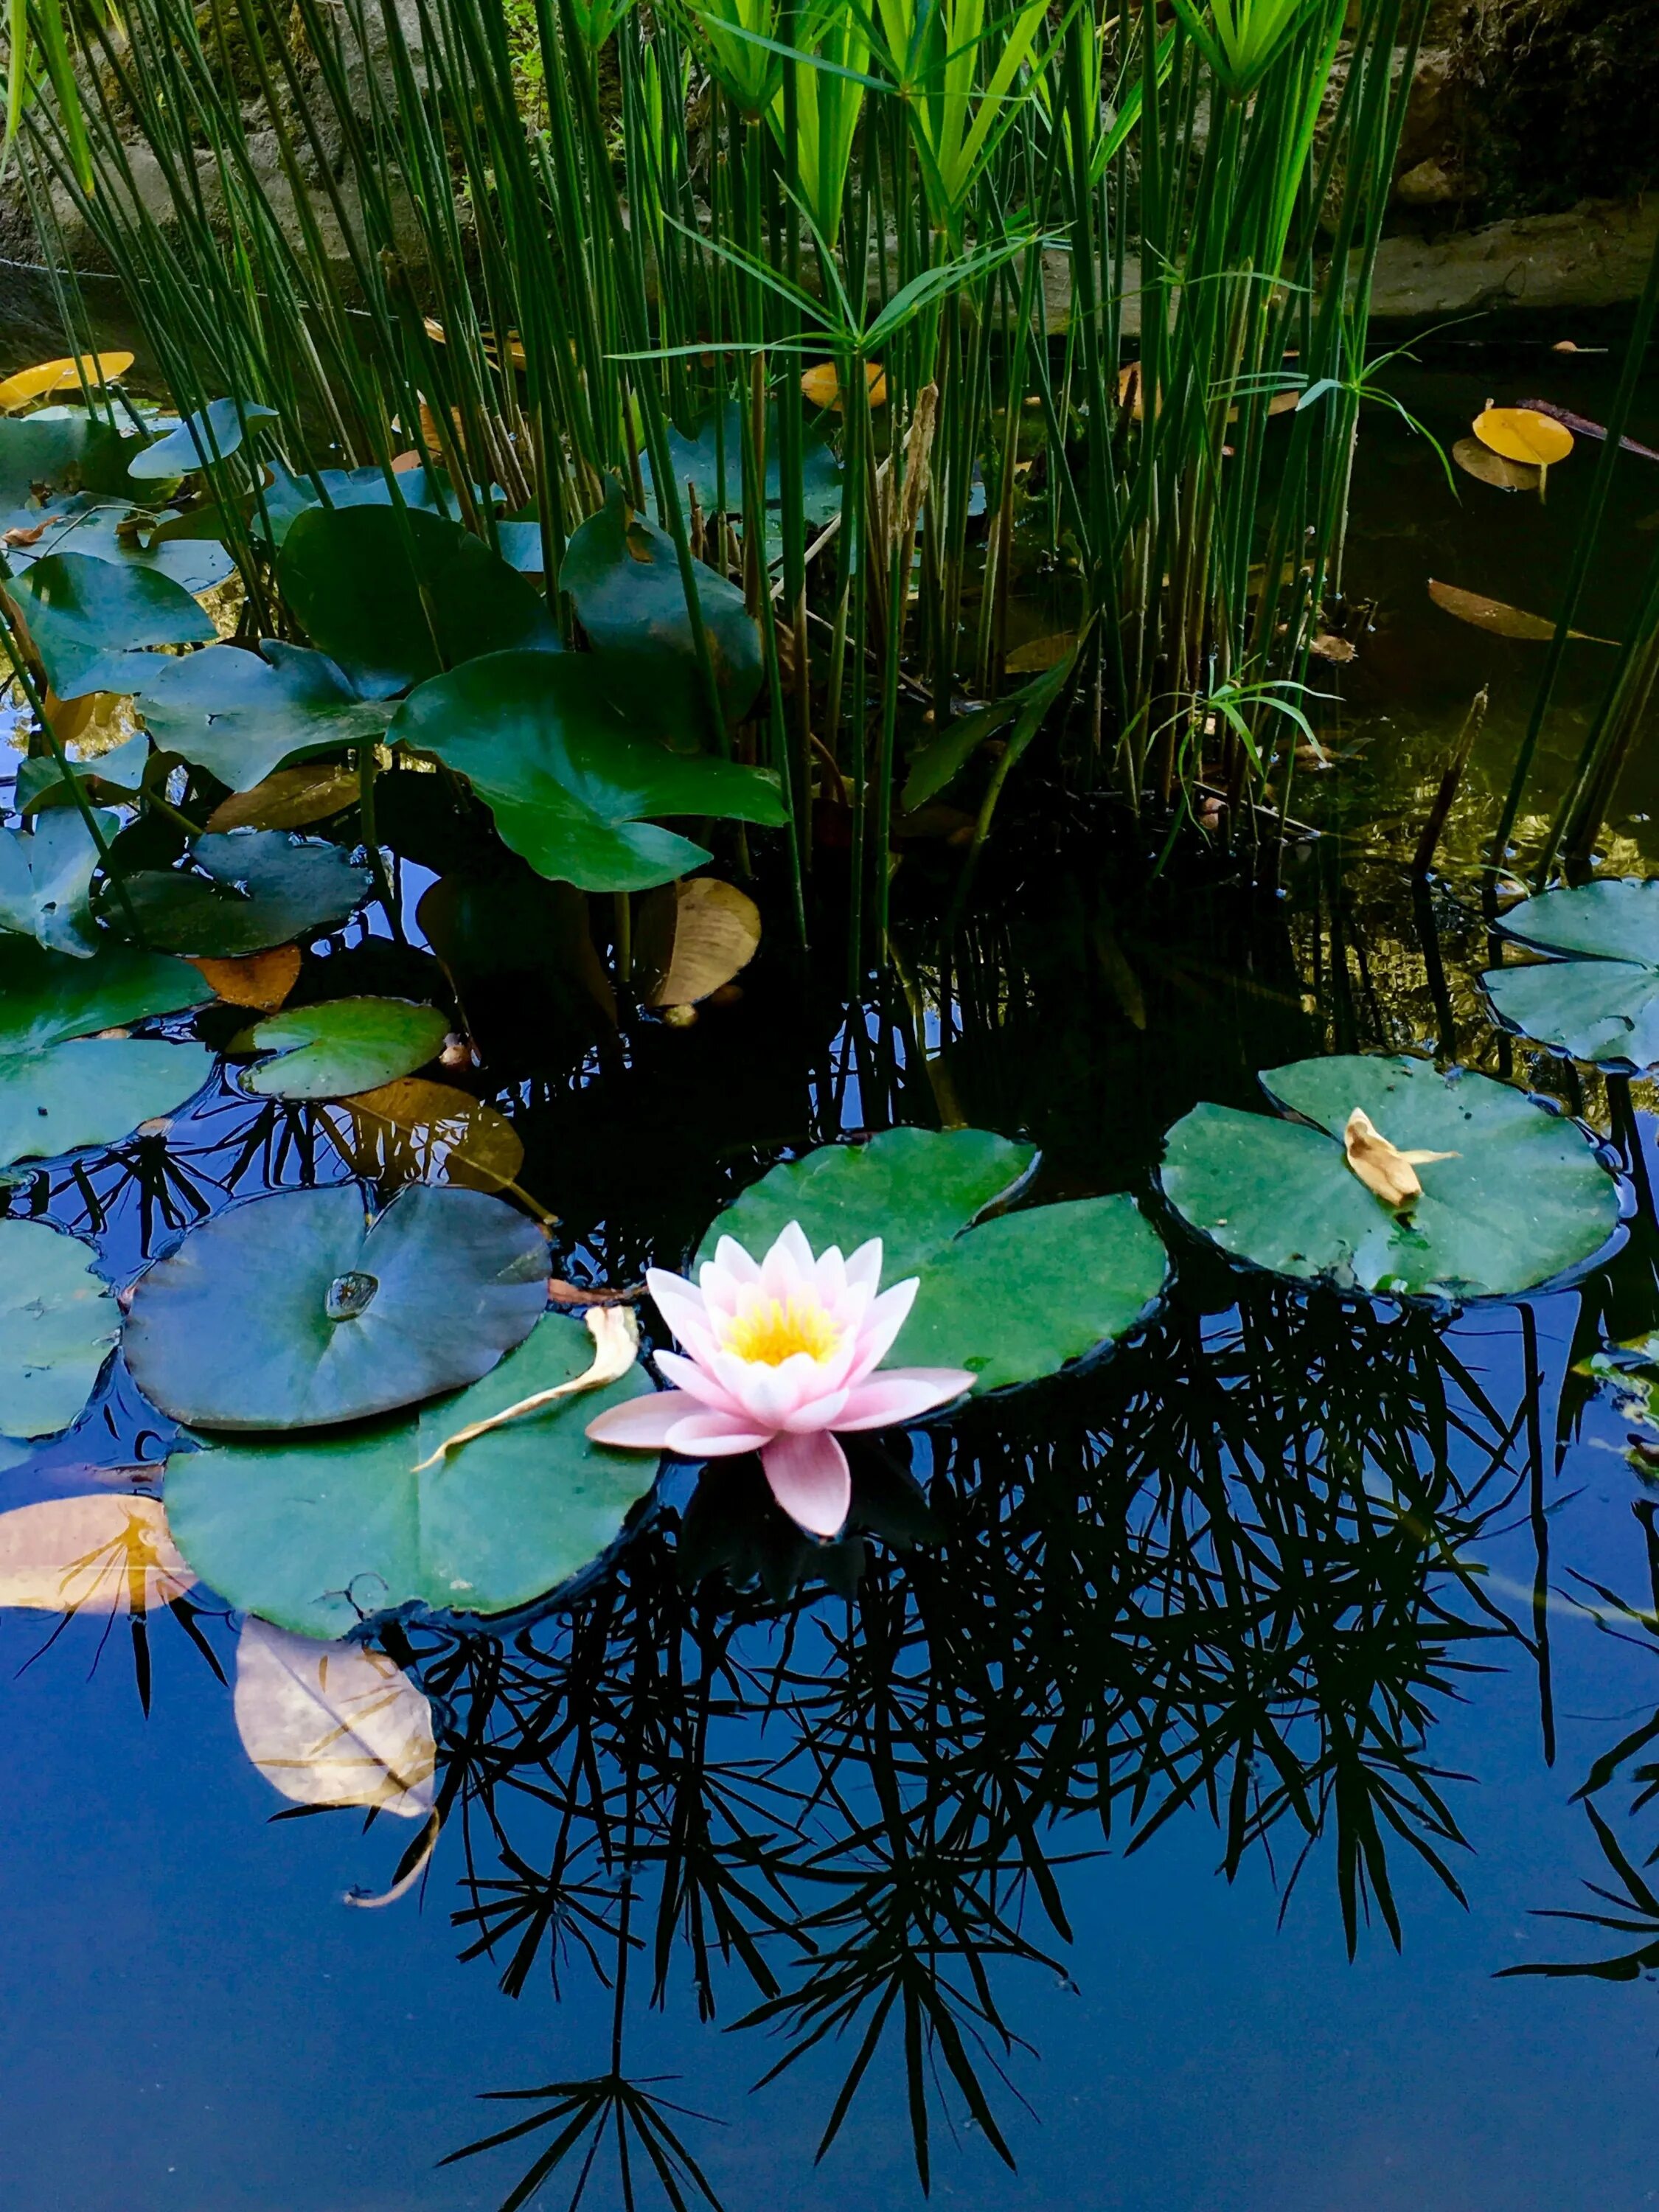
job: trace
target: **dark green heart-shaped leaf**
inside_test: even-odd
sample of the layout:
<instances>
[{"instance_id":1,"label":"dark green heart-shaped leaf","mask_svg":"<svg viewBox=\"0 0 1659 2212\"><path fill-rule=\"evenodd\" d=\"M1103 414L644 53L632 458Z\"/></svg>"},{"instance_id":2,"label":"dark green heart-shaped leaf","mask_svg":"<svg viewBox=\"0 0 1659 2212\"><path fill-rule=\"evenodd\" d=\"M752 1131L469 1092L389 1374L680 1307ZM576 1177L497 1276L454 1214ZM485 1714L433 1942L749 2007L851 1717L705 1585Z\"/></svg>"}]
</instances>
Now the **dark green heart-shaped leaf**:
<instances>
[{"instance_id":1,"label":"dark green heart-shaped leaf","mask_svg":"<svg viewBox=\"0 0 1659 2212\"><path fill-rule=\"evenodd\" d=\"M52 810L41 815L29 831L0 831L0 930L30 936L46 948L78 958L89 958L95 950L89 908L89 884L100 861L99 849L84 819L76 811ZM119 817L108 812L96 817L104 830L106 845L119 827Z\"/></svg>"},{"instance_id":2,"label":"dark green heart-shaped leaf","mask_svg":"<svg viewBox=\"0 0 1659 2212\"><path fill-rule=\"evenodd\" d=\"M39 1437L65 1429L80 1413L120 1329L120 1315L106 1284L95 1273L92 1249L42 1221L0 1219L0 1433L11 1439Z\"/></svg>"},{"instance_id":3,"label":"dark green heart-shaped leaf","mask_svg":"<svg viewBox=\"0 0 1659 2212\"><path fill-rule=\"evenodd\" d=\"M84 408L41 410L27 417L0 419L0 508L21 508L38 486L111 492L125 490L125 474L130 458L143 442L141 438L124 438L100 416L89 415ZM11 518L27 529L39 516L26 512Z\"/></svg>"},{"instance_id":4,"label":"dark green heart-shaped leaf","mask_svg":"<svg viewBox=\"0 0 1659 2212\"><path fill-rule=\"evenodd\" d=\"M362 692L386 696L478 656L517 648L556 651L560 640L545 601L531 583L478 539L443 517L412 510L401 515L386 507L311 508L295 519L286 534L277 568L283 595L315 646L335 659Z\"/></svg>"},{"instance_id":5,"label":"dark green heart-shaped leaf","mask_svg":"<svg viewBox=\"0 0 1659 2212\"><path fill-rule=\"evenodd\" d=\"M359 1187L350 1184L279 1193L229 1207L194 1228L175 1252L150 1268L136 1286L125 1337L127 1362L141 1388L163 1412L202 1427L242 1431L312 1427L386 1411L477 1379L526 1334L546 1304L547 1242L539 1229L502 1201L471 1190L411 1185L371 1222Z\"/></svg>"},{"instance_id":6,"label":"dark green heart-shaped leaf","mask_svg":"<svg viewBox=\"0 0 1659 2212\"><path fill-rule=\"evenodd\" d=\"M252 789L284 762L362 741L384 732L393 710L387 702L360 700L342 672L325 654L275 641L265 641L258 653L223 644L158 664L139 695L138 708L158 747L200 765L234 792Z\"/></svg>"},{"instance_id":7,"label":"dark green heart-shaped leaf","mask_svg":"<svg viewBox=\"0 0 1659 2212\"><path fill-rule=\"evenodd\" d=\"M277 1055L243 1073L242 1088L261 1095L298 1099L337 1098L374 1089L413 1073L441 1051L448 1027L447 1017L433 1007L393 999L356 997L286 1010L256 1024L246 1040L252 1048Z\"/></svg>"},{"instance_id":8,"label":"dark green heart-shaped leaf","mask_svg":"<svg viewBox=\"0 0 1659 2212\"><path fill-rule=\"evenodd\" d=\"M1291 1121L1209 1104L1198 1106L1170 1132L1161 1182L1166 1196L1181 1217L1237 1258L1298 1279L1327 1279L1342 1288L1441 1298L1518 1296L1589 1260L1612 1234L1619 1218L1618 1189L1580 1128L1509 1086L1474 1073L1442 1075L1425 1060L1360 1055L1311 1059L1261 1074L1269 1097L1305 1121ZM1397 1150L1455 1153L1419 1168L1424 1194L1408 1213L1396 1214L1347 1167L1341 1133L1356 1107Z\"/></svg>"},{"instance_id":9,"label":"dark green heart-shaped leaf","mask_svg":"<svg viewBox=\"0 0 1659 2212\"><path fill-rule=\"evenodd\" d=\"M117 1141L144 1121L173 1111L207 1080L213 1056L198 1046L91 1037L87 1034L201 1003L212 994L198 973L183 962L106 944L89 959L71 958L21 939L8 941L0 965L0 1165Z\"/></svg>"},{"instance_id":10,"label":"dark green heart-shaped leaf","mask_svg":"<svg viewBox=\"0 0 1659 2212\"><path fill-rule=\"evenodd\" d=\"M193 957L233 957L263 950L331 928L347 916L367 896L372 878L335 845L295 840L280 830L206 834L196 841L190 855L202 873L184 870L141 871L125 878L126 896L148 942L157 948ZM102 908L106 920L118 926L123 917L118 902L106 895Z\"/></svg>"},{"instance_id":11,"label":"dark green heart-shaped leaf","mask_svg":"<svg viewBox=\"0 0 1659 2212\"><path fill-rule=\"evenodd\" d=\"M1659 1066L1659 881L1609 879L1553 891L1523 902L1503 917L1503 932L1528 947L1565 957L1550 963L1500 968L1483 975L1484 987L1500 1020L1522 1035L1613 1072L1637 1073Z\"/></svg>"},{"instance_id":12,"label":"dark green heart-shaped leaf","mask_svg":"<svg viewBox=\"0 0 1659 2212\"><path fill-rule=\"evenodd\" d=\"M139 451L129 464L129 475L134 480L148 482L176 477L228 458L240 449L249 429L260 422L278 420L277 410L257 403L227 398L211 401L206 408L186 418L174 430Z\"/></svg>"},{"instance_id":13,"label":"dark green heart-shaped leaf","mask_svg":"<svg viewBox=\"0 0 1659 2212\"><path fill-rule=\"evenodd\" d=\"M594 647L641 661L669 665L681 680L696 659L690 618L673 540L632 512L615 483L609 486L605 507L584 521L569 540L558 584L568 594ZM700 611L727 721L740 720L754 702L763 674L759 629L735 586L702 563L695 564Z\"/></svg>"},{"instance_id":14,"label":"dark green heart-shaped leaf","mask_svg":"<svg viewBox=\"0 0 1659 2212\"><path fill-rule=\"evenodd\" d=\"M201 1578L232 1603L301 1634L328 1638L355 1626L362 1614L411 1602L483 1615L514 1610L567 1583L609 1548L657 1476L657 1457L590 1444L584 1429L600 1412L650 1389L639 1366L605 1389L578 1394L483 1436L416 1472L448 1437L533 1395L574 1379L592 1364L593 1341L580 1322L551 1314L481 1382L424 1409L417 1419L393 1418L331 1438L217 1445L170 1459L166 1479L169 1529Z\"/></svg>"},{"instance_id":15,"label":"dark green heart-shaped leaf","mask_svg":"<svg viewBox=\"0 0 1659 2212\"><path fill-rule=\"evenodd\" d=\"M969 1225L992 1200L1006 1196L1033 1160L1032 1149L982 1131L895 1129L860 1146L829 1146L774 1169L716 1219L705 1237L696 1264L713 1259L720 1237L730 1235L759 1257L791 1222L798 1222L816 1253L836 1244L847 1255L874 1236L883 1239L883 1284L920 1275L917 1300L886 1364L967 1368L987 1390L1037 1379L1130 1330L1160 1292L1166 1274L1164 1249L1131 1199L1121 1195L1009 1212L973 1228Z\"/></svg>"},{"instance_id":16,"label":"dark green heart-shaped leaf","mask_svg":"<svg viewBox=\"0 0 1659 2212\"><path fill-rule=\"evenodd\" d=\"M465 775L491 809L503 840L543 875L589 890L643 890L673 879L709 858L702 847L641 818L647 816L714 817L779 825L787 819L775 779L763 772L709 756L672 754L630 720L610 689L605 655L504 653L471 663L423 685L405 702L392 726L392 738L434 755Z\"/></svg>"},{"instance_id":17,"label":"dark green heart-shaped leaf","mask_svg":"<svg viewBox=\"0 0 1659 2212\"><path fill-rule=\"evenodd\" d=\"M54 691L65 701L100 690L128 693L140 689L155 668L149 646L195 643L215 637L214 624L193 598L172 579L152 569L119 565L81 554L64 553L38 562L6 587L22 617Z\"/></svg>"}]
</instances>

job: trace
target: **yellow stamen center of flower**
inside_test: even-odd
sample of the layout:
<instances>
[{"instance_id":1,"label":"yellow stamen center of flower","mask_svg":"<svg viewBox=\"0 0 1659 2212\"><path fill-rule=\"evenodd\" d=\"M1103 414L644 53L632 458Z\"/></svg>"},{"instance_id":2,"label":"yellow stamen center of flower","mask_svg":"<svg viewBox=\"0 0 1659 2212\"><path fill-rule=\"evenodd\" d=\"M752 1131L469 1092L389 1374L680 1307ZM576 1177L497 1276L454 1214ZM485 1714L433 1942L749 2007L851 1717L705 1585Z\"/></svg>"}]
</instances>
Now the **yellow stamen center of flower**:
<instances>
[{"instance_id":1,"label":"yellow stamen center of flower","mask_svg":"<svg viewBox=\"0 0 1659 2212\"><path fill-rule=\"evenodd\" d=\"M725 1332L725 1349L744 1361L775 1367L801 1352L821 1362L831 1358L840 1344L842 1334L828 1312L815 1300L799 1301L760 1300L733 1318Z\"/></svg>"}]
</instances>

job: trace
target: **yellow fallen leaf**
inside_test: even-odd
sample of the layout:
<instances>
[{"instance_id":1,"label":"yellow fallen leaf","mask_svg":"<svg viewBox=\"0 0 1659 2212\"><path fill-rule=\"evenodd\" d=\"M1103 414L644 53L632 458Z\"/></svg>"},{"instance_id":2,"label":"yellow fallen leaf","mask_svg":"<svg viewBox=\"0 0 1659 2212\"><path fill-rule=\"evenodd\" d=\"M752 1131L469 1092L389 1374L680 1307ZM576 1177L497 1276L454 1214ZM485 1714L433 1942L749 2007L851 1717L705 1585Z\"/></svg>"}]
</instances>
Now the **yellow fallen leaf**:
<instances>
[{"instance_id":1,"label":"yellow fallen leaf","mask_svg":"<svg viewBox=\"0 0 1659 2212\"><path fill-rule=\"evenodd\" d=\"M30 366L0 382L0 409L11 410L60 391L80 388L83 378L88 386L100 386L119 380L132 366L134 356L129 351L114 351L93 356L70 357Z\"/></svg>"},{"instance_id":2,"label":"yellow fallen leaf","mask_svg":"<svg viewBox=\"0 0 1659 2212\"><path fill-rule=\"evenodd\" d=\"M1530 409L1487 407L1475 420L1472 427L1480 442L1502 458L1544 470L1570 457L1575 443L1571 432L1553 417Z\"/></svg>"},{"instance_id":3,"label":"yellow fallen leaf","mask_svg":"<svg viewBox=\"0 0 1659 2212\"><path fill-rule=\"evenodd\" d=\"M583 1317L596 1346L591 1366L572 1380L523 1399L487 1419L465 1426L447 1438L411 1471L418 1474L441 1462L450 1453L480 1437L528 1416L562 1399L603 1388L621 1379L635 1363L639 1344L639 1323L632 1307L618 1304L589 1306Z\"/></svg>"},{"instance_id":4,"label":"yellow fallen leaf","mask_svg":"<svg viewBox=\"0 0 1659 2212\"><path fill-rule=\"evenodd\" d=\"M388 1657L356 1644L317 1642L250 1617L239 1639L233 1711L242 1748L265 1779L290 1801L312 1806L370 1806L410 1820L423 1818L431 1811L436 1759L431 1709L422 1692Z\"/></svg>"},{"instance_id":5,"label":"yellow fallen leaf","mask_svg":"<svg viewBox=\"0 0 1659 2212\"><path fill-rule=\"evenodd\" d=\"M283 1005L297 980L302 963L299 946L289 945L234 958L199 957L191 960L219 999L230 1005L272 1011Z\"/></svg>"},{"instance_id":6,"label":"yellow fallen leaf","mask_svg":"<svg viewBox=\"0 0 1659 2212\"><path fill-rule=\"evenodd\" d=\"M697 1003L726 984L753 958L762 935L761 915L754 901L735 886L713 877L702 877L662 888L642 904L637 943L641 973L651 978L643 994L645 1004L655 1009Z\"/></svg>"},{"instance_id":7,"label":"yellow fallen leaf","mask_svg":"<svg viewBox=\"0 0 1659 2212\"><path fill-rule=\"evenodd\" d=\"M1428 1151L1401 1151L1379 1133L1362 1109L1353 1109L1344 1128L1344 1145L1348 1167L1370 1190L1394 1212L1409 1210L1422 1195L1422 1184L1414 1170L1419 1165L1461 1157L1458 1153Z\"/></svg>"},{"instance_id":8,"label":"yellow fallen leaf","mask_svg":"<svg viewBox=\"0 0 1659 2212\"><path fill-rule=\"evenodd\" d=\"M141 1613L168 1605L191 1588L197 1577L173 1545L160 1500L135 1493L109 1492L45 1501L0 1513L0 1607L102 1615L125 1609Z\"/></svg>"},{"instance_id":9,"label":"yellow fallen leaf","mask_svg":"<svg viewBox=\"0 0 1659 2212\"><path fill-rule=\"evenodd\" d=\"M802 374L800 381L802 394L815 405L840 412L842 400L836 365L832 361L815 365ZM864 365L871 406L878 407L884 404L888 394L884 366L871 362Z\"/></svg>"}]
</instances>

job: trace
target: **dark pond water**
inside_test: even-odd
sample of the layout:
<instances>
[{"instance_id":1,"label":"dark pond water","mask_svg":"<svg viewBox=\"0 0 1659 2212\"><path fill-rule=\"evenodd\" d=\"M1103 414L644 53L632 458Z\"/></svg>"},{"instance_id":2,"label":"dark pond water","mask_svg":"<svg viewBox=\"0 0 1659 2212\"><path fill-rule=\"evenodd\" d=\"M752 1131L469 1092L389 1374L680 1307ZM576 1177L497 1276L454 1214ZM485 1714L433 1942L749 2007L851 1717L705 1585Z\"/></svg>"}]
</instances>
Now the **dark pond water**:
<instances>
[{"instance_id":1,"label":"dark pond water","mask_svg":"<svg viewBox=\"0 0 1659 2212\"><path fill-rule=\"evenodd\" d=\"M32 2212L454 2212L495 2206L584 2114L598 2122L524 2203L642 2204L699 2197L686 2158L729 2212L884 2212L919 2200L918 2159L941 2202L1124 2212L1548 2212L1656 2203L1659 2185L1659 1845L1656 1493L1627 1454L1637 1418L1579 1366L1599 1346L1659 1328L1659 1242L1647 1092L1595 1084L1490 1031L1472 980L1486 958L1470 867L1525 720L1541 650L1460 628L1427 605L1428 574L1551 611L1589 472L1563 469L1544 508L1461 479L1455 502L1424 442L1379 412L1362 448L1347 588L1377 608L1357 662L1331 673L1330 771L1307 770L1297 806L1313 827L1273 897L1185 878L1132 896L1097 836L1016 822L967 954L943 977L925 928L929 860L917 856L903 992L852 1013L763 957L739 1004L639 1037L623 1060L519 1052L496 1097L527 1144L521 1182L556 1214L555 1272L613 1284L684 1260L716 1206L787 1150L941 1112L1041 1141L1050 1194L1147 1188L1161 1132L1199 1097L1249 1103L1255 1069L1330 1048L1434 1050L1548 1091L1622 1144L1634 1194L1621 1248L1577 1287L1449 1321L1297 1294L1185 1255L1170 1303L1135 1343L1089 1370L855 1461L857 1542L814 1572L747 1478L678 1479L616 1566L574 1607L489 1634L466 1624L394 1626L383 1644L433 1705L443 1825L429 1868L397 1902L355 1910L347 1892L386 1890L419 1823L349 1811L295 1818L244 1749L233 1702L240 1622L206 1594L144 1625L0 1613L0 1677L12 1781L0 1806L9 1913L0 1985L6 2207ZM10 1206L91 1236L120 1277L230 1194L347 1175L311 1109L254 1105L221 1085L153 1137L25 1177ZM1559 356L1533 331L1482 344L1443 335L1394 387L1448 441L1487 396L1541 396L1604 416L1617 356ZM150 1483L168 1435L118 1371L70 1436L2 1476L8 1505ZM1659 524L1659 464L1630 464L1610 521L1592 629L1626 619ZM1425 909L1401 865L1471 694L1487 682L1492 708ZM1543 782L1562 777L1605 672L1586 645L1570 661ZM1650 758L1635 770L1604 848L1612 866L1648 871ZM533 1041L552 1018L522 972L501 983L501 1020ZM1509 1968L1641 1954L1624 1978L1506 1977ZM402 955L351 933L328 955L375 979ZM439 2162L489 2133L540 2117L547 2125L455 2166ZM1632 428L1659 444L1659 386Z\"/></svg>"}]
</instances>

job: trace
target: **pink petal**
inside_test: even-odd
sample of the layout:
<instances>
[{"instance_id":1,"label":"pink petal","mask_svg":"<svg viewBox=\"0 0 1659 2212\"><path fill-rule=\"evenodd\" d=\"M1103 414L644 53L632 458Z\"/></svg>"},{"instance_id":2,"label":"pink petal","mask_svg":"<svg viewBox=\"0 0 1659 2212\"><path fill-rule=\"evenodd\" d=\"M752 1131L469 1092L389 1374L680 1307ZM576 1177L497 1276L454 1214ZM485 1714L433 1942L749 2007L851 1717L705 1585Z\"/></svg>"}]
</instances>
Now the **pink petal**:
<instances>
[{"instance_id":1,"label":"pink petal","mask_svg":"<svg viewBox=\"0 0 1659 2212\"><path fill-rule=\"evenodd\" d=\"M667 1352L656 1354L656 1364L667 1381L696 1403L728 1413L741 1413L743 1402L723 1383L708 1364Z\"/></svg>"},{"instance_id":2,"label":"pink petal","mask_svg":"<svg viewBox=\"0 0 1659 2212\"><path fill-rule=\"evenodd\" d=\"M719 1457L756 1450L769 1443L776 1432L775 1427L757 1424L741 1413L732 1414L701 1407L686 1413L673 1425L667 1438L667 1448L689 1458Z\"/></svg>"},{"instance_id":3,"label":"pink petal","mask_svg":"<svg viewBox=\"0 0 1659 2212\"><path fill-rule=\"evenodd\" d=\"M690 1403L682 1393L672 1390L635 1398L604 1411L587 1425L585 1433L591 1441L623 1448L660 1450L667 1448L668 1433L687 1413Z\"/></svg>"},{"instance_id":4,"label":"pink petal","mask_svg":"<svg viewBox=\"0 0 1659 2212\"><path fill-rule=\"evenodd\" d=\"M879 1363L891 1347L909 1314L919 1288L919 1278L912 1278L894 1285L875 1299L860 1325L856 1354L847 1377L850 1382L861 1382Z\"/></svg>"},{"instance_id":5,"label":"pink petal","mask_svg":"<svg viewBox=\"0 0 1659 2212\"><path fill-rule=\"evenodd\" d=\"M878 1285L883 1261L883 1239L877 1237L869 1240L855 1250L846 1261L846 1275L849 1285L862 1285L873 1294Z\"/></svg>"},{"instance_id":6,"label":"pink petal","mask_svg":"<svg viewBox=\"0 0 1659 2212\"><path fill-rule=\"evenodd\" d=\"M710 1325L702 1291L681 1278L662 1270L649 1269L647 1274L647 1287L659 1310L675 1337L683 1343L694 1342L710 1334Z\"/></svg>"},{"instance_id":7,"label":"pink petal","mask_svg":"<svg viewBox=\"0 0 1659 2212\"><path fill-rule=\"evenodd\" d=\"M729 1236L723 1236L717 1243L714 1265L738 1282L757 1282L760 1277L760 1267L743 1245Z\"/></svg>"},{"instance_id":8,"label":"pink petal","mask_svg":"<svg viewBox=\"0 0 1659 2212\"><path fill-rule=\"evenodd\" d=\"M811 1434L781 1436L761 1450L762 1465L775 1498L786 1513L808 1533L823 1537L835 1536L844 1524L850 1504L851 1483L845 1455L833 1434L821 1431Z\"/></svg>"},{"instance_id":9,"label":"pink petal","mask_svg":"<svg viewBox=\"0 0 1659 2212\"><path fill-rule=\"evenodd\" d=\"M841 1431L879 1428L905 1423L972 1389L975 1378L969 1371L946 1369L894 1369L883 1371L849 1390L844 1410L836 1419L836 1428Z\"/></svg>"},{"instance_id":10,"label":"pink petal","mask_svg":"<svg viewBox=\"0 0 1659 2212\"><path fill-rule=\"evenodd\" d=\"M805 1433L822 1429L834 1429L842 1425L840 1416L850 1395L846 1389L833 1389L802 1404L781 1424L783 1431L791 1433Z\"/></svg>"}]
</instances>

